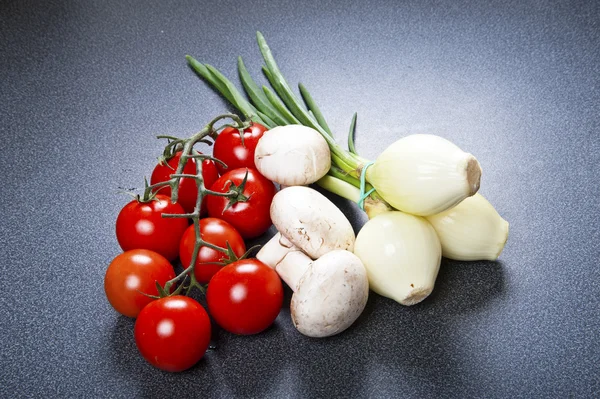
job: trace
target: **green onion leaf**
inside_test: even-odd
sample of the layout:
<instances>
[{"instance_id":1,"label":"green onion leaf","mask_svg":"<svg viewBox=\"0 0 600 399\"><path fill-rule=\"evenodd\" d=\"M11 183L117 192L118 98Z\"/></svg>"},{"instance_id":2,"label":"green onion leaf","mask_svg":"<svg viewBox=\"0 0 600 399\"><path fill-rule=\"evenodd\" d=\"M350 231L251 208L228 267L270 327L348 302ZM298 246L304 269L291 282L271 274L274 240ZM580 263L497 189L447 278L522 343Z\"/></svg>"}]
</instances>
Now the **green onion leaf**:
<instances>
[{"instance_id":1,"label":"green onion leaf","mask_svg":"<svg viewBox=\"0 0 600 399\"><path fill-rule=\"evenodd\" d=\"M356 164L356 160L347 152L337 145L334 139L315 121L313 121L308 113L302 106L291 90L281 73L264 38L260 32L257 32L257 38L260 50L267 66L268 72L264 72L277 93L288 107L292 113L301 123L318 131L324 137L328 144L332 153L337 156L340 160L343 160L345 165L351 165ZM349 168L350 171L356 168Z\"/></svg>"},{"instance_id":2,"label":"green onion leaf","mask_svg":"<svg viewBox=\"0 0 600 399\"><path fill-rule=\"evenodd\" d=\"M240 112L248 119L254 120L259 123L265 123L258 114L258 111L250 104L227 78L215 68L207 64L202 64L187 54L186 58L190 66L203 78L218 91Z\"/></svg>"},{"instance_id":3,"label":"green onion leaf","mask_svg":"<svg viewBox=\"0 0 600 399\"><path fill-rule=\"evenodd\" d=\"M222 73L212 66L208 64L204 64L207 69L218 79L219 79L224 86L228 89L232 96L235 102L232 104L236 105L237 103L237 108L249 119L253 119L253 117L258 117L258 113L255 107L247 101L239 91L235 87Z\"/></svg>"},{"instance_id":4,"label":"green onion leaf","mask_svg":"<svg viewBox=\"0 0 600 399\"><path fill-rule=\"evenodd\" d=\"M306 88L300 82L299 89L303 99L307 106L309 110L313 115L318 124L332 137L332 133L325 119L317 105L314 101L312 97Z\"/></svg>"},{"instance_id":5,"label":"green onion leaf","mask_svg":"<svg viewBox=\"0 0 600 399\"><path fill-rule=\"evenodd\" d=\"M349 131L348 138L348 147L349 151L353 154L358 155L355 148L354 141L355 130L357 117L357 113L355 112L352 119Z\"/></svg>"},{"instance_id":6,"label":"green onion leaf","mask_svg":"<svg viewBox=\"0 0 600 399\"><path fill-rule=\"evenodd\" d=\"M194 70L197 73L218 91L231 103L239 109L235 103L233 97L225 85L221 82L201 63L192 57L186 54L186 59L190 65Z\"/></svg>"},{"instance_id":7,"label":"green onion leaf","mask_svg":"<svg viewBox=\"0 0 600 399\"><path fill-rule=\"evenodd\" d=\"M262 122L259 122L269 129L271 129L277 126L281 126L275 122L268 117L268 116L264 114L260 111L257 111L259 116L262 120Z\"/></svg>"},{"instance_id":8,"label":"green onion leaf","mask_svg":"<svg viewBox=\"0 0 600 399\"><path fill-rule=\"evenodd\" d=\"M292 114L275 94L267 87L263 86L264 93L271 104L277 109L279 113L281 113L288 123L285 124L301 124L299 120Z\"/></svg>"},{"instance_id":9,"label":"green onion leaf","mask_svg":"<svg viewBox=\"0 0 600 399\"><path fill-rule=\"evenodd\" d=\"M307 111L303 109L298 100L283 77L262 34L257 31L257 36L259 47L271 76L269 80L273 86L274 90L289 109L300 122L305 125L323 131L319 125L311 119Z\"/></svg>"},{"instance_id":10,"label":"green onion leaf","mask_svg":"<svg viewBox=\"0 0 600 399\"><path fill-rule=\"evenodd\" d=\"M273 126L282 125L287 124L281 115L277 111L276 109L272 107L264 93L258 87L251 77L246 68L241 57L238 57L238 69L241 82L244 87L246 92L254 104L256 108L263 116L267 116ZM264 121L265 118L261 116Z\"/></svg>"}]
</instances>

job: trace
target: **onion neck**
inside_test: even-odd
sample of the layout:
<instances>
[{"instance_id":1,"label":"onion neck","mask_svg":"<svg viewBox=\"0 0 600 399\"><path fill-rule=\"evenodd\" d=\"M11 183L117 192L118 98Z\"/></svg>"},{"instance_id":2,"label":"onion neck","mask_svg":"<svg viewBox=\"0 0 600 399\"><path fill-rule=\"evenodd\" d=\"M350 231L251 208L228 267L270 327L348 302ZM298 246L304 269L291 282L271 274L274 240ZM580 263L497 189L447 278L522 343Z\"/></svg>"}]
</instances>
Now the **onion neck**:
<instances>
[{"instance_id":1,"label":"onion neck","mask_svg":"<svg viewBox=\"0 0 600 399\"><path fill-rule=\"evenodd\" d=\"M316 182L316 184L328 191L338 195L358 204L361 196L360 191L355 185L351 183L352 179L358 184L358 180L346 175L343 180L328 174ZM381 213L393 210L393 208L386 202L374 191L370 196L365 199L364 204L364 209L367 215L370 219Z\"/></svg>"}]
</instances>

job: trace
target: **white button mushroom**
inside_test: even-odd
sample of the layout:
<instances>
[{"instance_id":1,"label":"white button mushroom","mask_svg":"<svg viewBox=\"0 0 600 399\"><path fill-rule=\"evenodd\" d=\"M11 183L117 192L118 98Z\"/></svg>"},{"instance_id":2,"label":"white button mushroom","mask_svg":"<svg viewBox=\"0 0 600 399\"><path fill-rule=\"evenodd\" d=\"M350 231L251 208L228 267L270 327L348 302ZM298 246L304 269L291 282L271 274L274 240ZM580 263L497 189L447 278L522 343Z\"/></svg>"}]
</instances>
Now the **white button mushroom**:
<instances>
[{"instance_id":1,"label":"white button mushroom","mask_svg":"<svg viewBox=\"0 0 600 399\"><path fill-rule=\"evenodd\" d=\"M257 254L257 258L277 270L278 274L294 291L291 304L291 312L293 323L302 334L313 337L324 337L340 333L349 327L361 313L365 306L368 298L369 283L366 270L359 258L349 251L353 250L355 238L351 224L342 212L327 198L315 190L300 185L283 189L274 196L271 206L271 219L279 231Z\"/></svg>"},{"instance_id":2,"label":"white button mushroom","mask_svg":"<svg viewBox=\"0 0 600 399\"><path fill-rule=\"evenodd\" d=\"M286 186L307 185L313 183L325 175L331 167L331 156L329 146L321 134L312 128L300 125L286 125L276 127L264 133L256 146L254 160L256 166L259 172L270 180Z\"/></svg>"},{"instance_id":3,"label":"white button mushroom","mask_svg":"<svg viewBox=\"0 0 600 399\"><path fill-rule=\"evenodd\" d=\"M323 195L317 191L308 187L300 186L292 186L279 191L274 197L271 204L270 215L273 223L279 232L292 243L301 249L312 258L316 259L328 252L335 249L342 249L353 251L355 236L351 224L339 208Z\"/></svg>"},{"instance_id":4,"label":"white button mushroom","mask_svg":"<svg viewBox=\"0 0 600 399\"><path fill-rule=\"evenodd\" d=\"M289 252L276 267L278 273L294 292L290 307L292 320L294 325L300 333L310 337L328 337L342 332L352 325L365 308L368 299L369 285L366 270L359 258L352 253L344 250L334 250L313 261L300 251Z\"/></svg>"},{"instance_id":5,"label":"white button mushroom","mask_svg":"<svg viewBox=\"0 0 600 399\"><path fill-rule=\"evenodd\" d=\"M271 207L271 218L274 224L280 231L263 246L256 256L259 260L273 268L288 253L295 250L300 250L308 254L311 258L315 259L334 249L344 249L352 251L355 239L354 232L350 223L343 213L328 199L317 191L307 187L293 186L282 190L275 195Z\"/></svg>"}]
</instances>

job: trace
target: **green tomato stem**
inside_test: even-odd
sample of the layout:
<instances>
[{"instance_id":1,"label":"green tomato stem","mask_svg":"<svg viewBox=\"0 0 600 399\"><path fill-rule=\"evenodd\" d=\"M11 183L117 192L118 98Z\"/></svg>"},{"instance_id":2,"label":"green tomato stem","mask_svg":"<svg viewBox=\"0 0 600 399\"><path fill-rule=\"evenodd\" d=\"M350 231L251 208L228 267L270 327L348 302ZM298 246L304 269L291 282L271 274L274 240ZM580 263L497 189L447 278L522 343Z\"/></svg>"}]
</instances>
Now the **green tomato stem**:
<instances>
[{"instance_id":1,"label":"green tomato stem","mask_svg":"<svg viewBox=\"0 0 600 399\"><path fill-rule=\"evenodd\" d=\"M195 178L197 187L197 198L193 213L180 215L168 214L162 214L163 217L171 218L175 217L182 218L191 218L193 222L195 234L195 243L190 264L180 273L174 278L165 283L164 290L169 295L172 286L189 275L190 277L190 283L186 291L186 296L195 287L201 287L195 279L194 271L199 252L202 247L207 247L223 253L228 254L228 249L220 247L205 241L201 238L200 229L200 214L202 201L206 195L230 196L239 194L231 190L226 193L220 193L209 190L205 187L204 182L202 166L202 159L215 159L212 157L200 154L193 149L194 145L208 136L215 138L217 131L225 126L215 129L214 125L221 120L226 119L232 119L235 123L234 127L242 129L247 126L247 122L242 121L240 117L234 114L223 114L213 119L200 131L189 138L180 140L182 147L182 153L175 171L170 177L168 181L155 184L151 186L146 186L145 191L152 192L153 188L169 185L171 188L171 202L176 203L178 198L180 178L182 177ZM199 162L195 162L196 168L196 175L182 173L184 167L189 158L199 159Z\"/></svg>"}]
</instances>

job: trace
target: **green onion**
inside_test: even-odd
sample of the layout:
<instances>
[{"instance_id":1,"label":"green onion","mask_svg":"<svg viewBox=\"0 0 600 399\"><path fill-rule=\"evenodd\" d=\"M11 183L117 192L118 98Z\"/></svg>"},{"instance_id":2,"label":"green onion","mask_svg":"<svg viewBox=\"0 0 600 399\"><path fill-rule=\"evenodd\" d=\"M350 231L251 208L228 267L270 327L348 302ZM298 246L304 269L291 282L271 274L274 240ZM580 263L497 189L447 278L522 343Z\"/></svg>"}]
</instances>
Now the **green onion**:
<instances>
[{"instance_id":1,"label":"green onion","mask_svg":"<svg viewBox=\"0 0 600 399\"><path fill-rule=\"evenodd\" d=\"M267 98L270 103L283 115L287 122L286 124L301 124L299 120L292 114L280 100L277 96L270 91L268 87L263 86L263 91Z\"/></svg>"},{"instance_id":2,"label":"green onion","mask_svg":"<svg viewBox=\"0 0 600 399\"><path fill-rule=\"evenodd\" d=\"M318 124L313 122L307 112L302 107L283 77L278 67L264 38L260 32L257 32L257 36L259 47L265 61L267 68L271 74L267 75L267 76L276 93L277 93L283 102L300 122L307 126L317 129Z\"/></svg>"},{"instance_id":3,"label":"green onion","mask_svg":"<svg viewBox=\"0 0 600 399\"><path fill-rule=\"evenodd\" d=\"M355 155L358 155L355 148L354 141L355 130L357 117L357 113L355 112L352 119L349 131L348 138L348 148L351 153Z\"/></svg>"},{"instance_id":4,"label":"green onion","mask_svg":"<svg viewBox=\"0 0 600 399\"><path fill-rule=\"evenodd\" d=\"M241 57L238 57L238 69L241 82L246 92L254 104L256 104L256 108L261 111L262 114L268 117L268 119L272 121L274 126L281 125L286 125L287 123L281 114L276 109L272 107L264 93L258 87L251 77L246 68Z\"/></svg>"},{"instance_id":5,"label":"green onion","mask_svg":"<svg viewBox=\"0 0 600 399\"><path fill-rule=\"evenodd\" d=\"M312 97L306 88L300 83L299 88L301 94L309 110L309 111L317 122L329 136L333 137L330 129L325 119L317 105L314 101Z\"/></svg>"},{"instance_id":6,"label":"green onion","mask_svg":"<svg viewBox=\"0 0 600 399\"><path fill-rule=\"evenodd\" d=\"M269 129L271 129L277 126L282 126L272 120L266 115L259 111L257 111L259 116L262 120L263 123L262 124Z\"/></svg>"},{"instance_id":7,"label":"green onion","mask_svg":"<svg viewBox=\"0 0 600 399\"><path fill-rule=\"evenodd\" d=\"M205 64L205 66L216 78L220 80L223 85L228 89L232 96L235 102L233 104L238 106L247 118L252 119L258 117L258 112L256 108L246 100L243 96L235 87L232 82L231 82L215 68L209 64Z\"/></svg>"},{"instance_id":8,"label":"green onion","mask_svg":"<svg viewBox=\"0 0 600 399\"><path fill-rule=\"evenodd\" d=\"M231 103L237 107L233 97L227 87L202 64L187 54L186 58L189 64L195 71L197 73L209 83L217 90Z\"/></svg>"},{"instance_id":9,"label":"green onion","mask_svg":"<svg viewBox=\"0 0 600 399\"><path fill-rule=\"evenodd\" d=\"M325 139L331 151L332 168L331 177L338 178L334 175L343 173L346 182L358 187L361 168L367 161L354 153L345 151L334 140L330 129L321 111L306 88L300 83L299 88L304 104L294 94L280 71L264 38L261 33L257 31L257 38L260 50L266 65L262 69L274 92L264 85L261 91L246 69L242 59L238 57L238 67L239 77L250 102L246 99L224 75L215 68L209 65L200 63L191 57L187 56L188 61L194 70L225 97L236 108L248 118L261 123L270 128L280 125L298 124L310 127L318 131ZM371 197L386 208L390 207L374 192Z\"/></svg>"},{"instance_id":10,"label":"green onion","mask_svg":"<svg viewBox=\"0 0 600 399\"><path fill-rule=\"evenodd\" d=\"M267 66L269 73L267 76L270 82L275 85L274 89L291 111L301 123L313 128L321 133L326 140L332 152L341 159L352 168L347 172L360 176L359 165L356 159L355 159L338 146L333 139L319 124L313 121L308 113L302 106L292 92L280 71L264 38L260 32L257 32L257 38L260 50Z\"/></svg>"}]
</instances>

